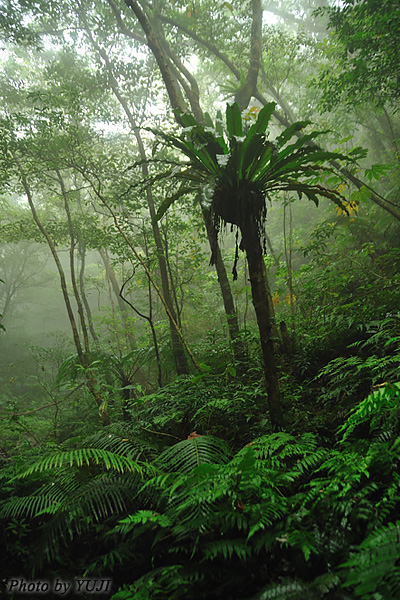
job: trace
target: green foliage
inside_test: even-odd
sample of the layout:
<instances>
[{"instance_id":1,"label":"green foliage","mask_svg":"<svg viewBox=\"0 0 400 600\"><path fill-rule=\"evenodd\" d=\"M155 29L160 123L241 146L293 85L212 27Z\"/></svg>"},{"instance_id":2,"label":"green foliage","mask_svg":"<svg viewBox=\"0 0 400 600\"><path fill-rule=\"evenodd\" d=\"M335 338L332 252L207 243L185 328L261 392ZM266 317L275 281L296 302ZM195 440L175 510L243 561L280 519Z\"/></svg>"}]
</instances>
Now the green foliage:
<instances>
[{"instance_id":1,"label":"green foliage","mask_svg":"<svg viewBox=\"0 0 400 600\"><path fill-rule=\"evenodd\" d=\"M166 143L175 147L190 160L185 169L173 168L168 174L185 182L178 195L164 201L157 213L157 219L161 218L172 203L181 195L188 193L186 182L191 182L191 187L201 189L204 203L211 199L213 209L224 221L239 224L241 217L235 204L225 213L222 196L226 194L235 197L246 189L262 194L264 200L265 194L284 190L297 192L300 198L303 194L318 205L318 196L325 196L343 208L342 197L339 192L326 188L318 183L319 179L331 170L322 164L330 159L343 160L355 160L341 154L323 151L317 145L307 145L324 132L313 132L300 136L294 143L289 143L296 134L310 124L310 121L296 122L286 129L273 141L269 141L266 134L272 114L276 107L275 103L268 103L260 111L256 120L247 131L243 133L242 120L238 105L234 103L226 108L227 139L216 129L202 126L190 115L177 111L185 129L181 136L173 136L160 132L156 132Z\"/></svg>"},{"instance_id":2,"label":"green foliage","mask_svg":"<svg viewBox=\"0 0 400 600\"><path fill-rule=\"evenodd\" d=\"M390 427L396 424L399 415L400 383L394 383L390 385L385 384L374 391L358 405L353 410L347 419L345 424L338 430L344 434L342 440L345 441L349 435L351 435L356 428L367 422L369 423L371 434L382 431L385 424ZM390 419L387 418L390 414Z\"/></svg>"},{"instance_id":3,"label":"green foliage","mask_svg":"<svg viewBox=\"0 0 400 600\"><path fill-rule=\"evenodd\" d=\"M143 492L150 488L161 494L160 502L150 511L141 511L120 522L114 533L124 536L144 536L156 525L153 544L157 552L163 552L163 539L169 539L168 552L183 559L189 552L190 562L202 565L195 578L197 582L195 597L203 597L201 576L208 568L208 578L213 576L213 563L218 562L220 571L243 568L248 577L260 560L267 560L271 566L279 555L280 565L287 560L291 571L296 571L298 579L290 582L268 585L256 598L304 597L317 598L329 597L334 589L340 598L348 598L347 592L340 592L340 585L353 586L363 580L361 570L351 579L344 567L355 567L359 564L356 558L347 565L341 566L352 545L363 551L363 539L373 527L389 521L395 510L400 481L397 473L394 481L387 476L395 463L397 433L379 436L371 443L364 441L350 443L349 437L355 428L369 419L373 436L377 422L384 414L388 423L396 419L398 399L394 400L391 388L386 386L381 393L386 401L372 405L368 397L356 413L347 420L340 449L320 448L314 436L307 434L297 440L288 434L273 434L256 440L241 450L226 464L211 463L194 467L192 471L160 475L146 483ZM375 574L370 577L372 589L376 590L380 579L379 565ZM386 489L379 504L375 505L378 483ZM311 566L317 558L320 565L317 573ZM393 549L394 562L398 551L396 545ZM379 519L373 517L378 505ZM394 575L387 566L388 577ZM162 578L162 573L157 569L157 577ZM284 572L276 565L284 580ZM174 450L180 452L179 443ZM337 573L331 572L334 564ZM242 591L241 597L249 597Z\"/></svg>"},{"instance_id":4,"label":"green foliage","mask_svg":"<svg viewBox=\"0 0 400 600\"><path fill-rule=\"evenodd\" d=\"M266 387L260 382L261 374L254 364L253 369L254 373L248 373L248 377L254 377L254 382L250 385L238 378L232 367L228 366L220 373L204 368L203 372L190 376L182 376L154 393L140 398L140 402L128 401L129 412L145 430L152 432L152 438L162 449L169 436L179 440L187 438L193 432L215 436L226 440L236 446L246 440L251 440L254 432L259 432L260 422L266 421L262 400Z\"/></svg>"},{"instance_id":5,"label":"green foliage","mask_svg":"<svg viewBox=\"0 0 400 600\"><path fill-rule=\"evenodd\" d=\"M92 448L83 448L59 453L51 456L29 467L20 477L27 477L33 473L40 472L66 465L72 466L75 465L78 467L94 465L102 465L108 470L113 470L121 473L126 472L136 472L140 473L141 469L140 465L124 457L118 455L109 451Z\"/></svg>"},{"instance_id":6,"label":"green foliage","mask_svg":"<svg viewBox=\"0 0 400 600\"><path fill-rule=\"evenodd\" d=\"M158 458L155 464L160 466L164 470L183 473L192 471L196 467L205 464L225 462L228 454L228 449L226 444L220 439L209 436L200 436L184 440L164 450Z\"/></svg>"},{"instance_id":7,"label":"green foliage","mask_svg":"<svg viewBox=\"0 0 400 600\"><path fill-rule=\"evenodd\" d=\"M56 567L62 552L64 564L73 564L73 557L68 555L67 544L87 542L95 534L100 547L80 555L84 572L94 574L113 564L117 580L126 585L115 594L115 598L217 598L221 597L262 598L321 598L358 596L371 599L379 592L382 597L395 598L397 593L398 526L396 522L400 487L397 458L400 432L399 385L385 385L366 397L348 417L338 433L338 443L332 447L323 446L312 432L297 436L282 432L260 436L233 453L224 441L216 437L192 433L188 438L157 451L151 444L137 444L133 433L137 425L132 424L132 433L123 438L116 427L97 433L79 443L76 449L53 453L27 468L23 463L19 473L10 483L21 486L19 493L3 502L1 517L6 524L9 548L17 545L13 532L19 523L39 523L43 531L39 538L44 564L35 566L39 573L49 563ZM146 402L141 409L140 421L144 423ZM133 574L128 567L133 559L136 565ZM259 569L261 564L268 564L268 570Z\"/></svg>"},{"instance_id":8,"label":"green foliage","mask_svg":"<svg viewBox=\"0 0 400 600\"><path fill-rule=\"evenodd\" d=\"M388 388L385 384L390 383L395 387L398 379L398 372L400 361L400 355L399 338L393 334L398 326L398 314L390 314L383 319L364 325L359 325L357 329L353 325L350 330L353 337L361 337L362 339L348 345L345 355L333 359L320 369L314 381L321 393L317 403L337 415L339 410L345 412L354 407L358 399L374 389L376 390L370 397L372 405L381 398L386 398Z\"/></svg>"},{"instance_id":9,"label":"green foliage","mask_svg":"<svg viewBox=\"0 0 400 600\"><path fill-rule=\"evenodd\" d=\"M0 8L0 38L2 42L13 42L34 47L39 47L39 39L36 33L31 28L26 26L25 11L25 7L23 7L19 4L2 4Z\"/></svg>"},{"instance_id":10,"label":"green foliage","mask_svg":"<svg viewBox=\"0 0 400 600\"><path fill-rule=\"evenodd\" d=\"M1 519L11 520L29 518L33 523L40 524L39 531L43 530L37 541L43 555L34 557L30 569L41 569L43 562L52 562L59 556L65 543L72 542L78 537L93 534L96 530L100 531L103 522L127 510L133 494L138 488L147 468L145 463L138 463L131 458L139 453L135 445L115 434L104 432L86 440L86 447L51 454L21 472L12 480L28 479L35 488L29 495L9 497L1 506ZM96 568L88 566L89 571L93 572Z\"/></svg>"},{"instance_id":11,"label":"green foliage","mask_svg":"<svg viewBox=\"0 0 400 600\"><path fill-rule=\"evenodd\" d=\"M327 108L344 101L349 104L370 101L381 106L390 101L396 106L399 98L398 80L399 72L399 64L397 50L393 48L392 40L399 34L399 13L398 6L389 0L364 0L360 2L349 0L338 5L319 10L327 13L329 17L329 25L337 41L335 70L325 68L317 83L324 89L324 102Z\"/></svg>"},{"instance_id":12,"label":"green foliage","mask_svg":"<svg viewBox=\"0 0 400 600\"><path fill-rule=\"evenodd\" d=\"M398 563L400 556L400 521L390 523L386 527L376 530L363 541L358 548L342 566L346 571L346 579L344 586L353 588L355 596L367 600L374 598L383 598L390 600L397 598L400 592L400 575Z\"/></svg>"},{"instance_id":13,"label":"green foliage","mask_svg":"<svg viewBox=\"0 0 400 600\"><path fill-rule=\"evenodd\" d=\"M14 575L69 578L113 574L116 600L342 599L393 600L399 596L400 415L399 410L399 273L398 226L370 209L371 193L366 186L357 191L345 188L326 161L337 158L353 165L362 152L322 152L315 144L325 132L309 131L315 97L307 96L306 80L320 58L328 68L321 80L329 106L350 89L347 105L374 95L374 103L396 102L392 5L349 1L329 11L340 41L324 42L325 57L318 53L318 34L307 15L310 2L271 4L269 8L292 17L291 25L263 26L262 64L256 88L264 95L276 99L286 118L299 121L275 134L274 101L243 115L235 103L201 125L191 116L177 111L185 128L175 136L160 115L150 121L166 145L153 159L134 162L150 171L145 183L165 219L161 228L174 307L202 371L172 380L173 364L168 337L168 322L139 272L125 290L132 303L151 316L159 342L163 380L170 383L156 390L154 348L140 319L123 319L116 302L108 299L99 269L82 272L99 305L106 302L110 317L99 310L94 315L96 339L88 361L99 391L108 402L112 424L100 430L83 385L85 371L65 342L58 353L51 347L36 352L37 364L29 371L21 349L17 360L2 330L1 419L5 447L0 449L0 540L7 562L0 557L0 571ZM149 122L146 106L157 107L161 96L157 71L131 41L143 35L128 9L117 23L128 35L118 35L115 26L117 8L103 2L85 13L93 39L110 55L113 75L85 43L75 5L40 1L35 4L15 3L0 9L0 26L7 41L34 41L26 25L35 30L56 32L63 50L54 49L48 36L43 53L8 46L2 71L1 174L2 240L6 243L40 239L22 199L23 190L11 149L23 164L39 213L62 258L66 245L84 242L88 250L108 247L121 283L135 268L130 251L100 204L98 191L112 207L127 238L134 242L158 282L157 255L135 169L130 168L137 152L109 85L112 80L137 124ZM187 204L178 210L176 201L196 190L204 207L234 225L251 213L264 226L268 201L285 190L285 241L281 240L281 206L268 204L268 232L273 250L267 262L278 315L289 325L292 347L283 354L279 372L289 430L272 434L266 413L260 347L249 297L248 271L243 268L235 299L249 352L244 376L234 365L215 274L205 266L206 246L199 215ZM247 3L197 1L196 6L177 0L156 5L150 21L166 34L180 86L180 61L205 75L199 88L211 90L208 98L199 98L215 115L213 92L232 64L238 81L228 87L233 94L244 84L252 16ZM387 162L388 147L397 156L397 117L382 112L377 135L373 113L359 116L373 132L377 163ZM365 174L369 181L380 181L382 196L397 204L397 184L387 167L369 162ZM298 209L294 200L304 195L315 204L322 197L335 202L339 211L323 206L325 220L313 228L312 204ZM60 169L67 188L76 240L69 237L54 169ZM327 123L333 148L348 128L350 137L338 142L345 149L355 126L347 115L343 122ZM35 321L30 301L16 305L16 314ZM233 256L235 243L227 228L223 256ZM213 44L218 44L221 69L209 57ZM194 35L199 65L192 63L191 31ZM195 82L190 80L192 107L197 99ZM152 142L148 131L143 137L146 153ZM184 165L175 158L177 150L188 159ZM165 212L173 203L175 212L170 220ZM84 260L76 255L77 276ZM357 138L366 129L357 123ZM89 309L97 303L89 294ZM301 12L301 29L294 31Z\"/></svg>"},{"instance_id":14,"label":"green foliage","mask_svg":"<svg viewBox=\"0 0 400 600\"><path fill-rule=\"evenodd\" d=\"M132 585L124 587L112 596L112 600L130 600L134 598L138 600L152 600L156 598L162 600L178 600L183 597L188 593L192 586L191 577L186 573L181 565L172 565L164 567L160 567L143 576Z\"/></svg>"}]
</instances>

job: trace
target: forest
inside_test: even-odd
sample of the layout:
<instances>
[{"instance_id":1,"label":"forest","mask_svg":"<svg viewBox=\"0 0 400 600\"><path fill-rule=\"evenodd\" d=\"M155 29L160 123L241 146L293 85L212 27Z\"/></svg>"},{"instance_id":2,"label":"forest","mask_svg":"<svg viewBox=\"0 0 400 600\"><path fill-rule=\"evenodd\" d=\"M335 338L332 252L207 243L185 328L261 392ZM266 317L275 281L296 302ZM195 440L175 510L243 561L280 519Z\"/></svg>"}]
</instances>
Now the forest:
<instances>
[{"instance_id":1,"label":"forest","mask_svg":"<svg viewBox=\"0 0 400 600\"><path fill-rule=\"evenodd\" d=\"M400 4L393 0L0 0L0 598L97 598L127 600L397 600L400 591Z\"/></svg>"}]
</instances>

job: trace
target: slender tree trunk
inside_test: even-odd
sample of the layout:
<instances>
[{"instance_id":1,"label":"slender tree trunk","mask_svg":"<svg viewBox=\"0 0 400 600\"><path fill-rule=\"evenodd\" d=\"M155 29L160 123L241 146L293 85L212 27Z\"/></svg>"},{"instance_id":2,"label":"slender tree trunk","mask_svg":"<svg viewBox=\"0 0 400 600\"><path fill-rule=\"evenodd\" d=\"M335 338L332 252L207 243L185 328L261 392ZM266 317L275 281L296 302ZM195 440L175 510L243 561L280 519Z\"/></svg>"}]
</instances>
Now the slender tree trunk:
<instances>
[{"instance_id":1,"label":"slender tree trunk","mask_svg":"<svg viewBox=\"0 0 400 600\"><path fill-rule=\"evenodd\" d=\"M133 253L136 258L143 268L148 278L151 282L155 290L175 328L186 351L196 369L201 370L201 369L194 356L193 353L185 340L176 322L173 318L163 295L152 274L149 270L146 263L141 255L137 250L128 236L120 224L117 215L109 203L88 174L86 170L76 166L86 181L87 181L95 195L107 209L113 221L116 228L120 233L122 237Z\"/></svg>"},{"instance_id":2,"label":"slender tree trunk","mask_svg":"<svg viewBox=\"0 0 400 600\"><path fill-rule=\"evenodd\" d=\"M215 265L227 318L229 333L232 343L236 362L242 365L248 356L244 342L239 338L239 325L229 282L217 240L208 213L201 207L211 250L215 259ZM164 44L160 43L154 31L151 23L137 2L130 0L125 0L125 4L134 12L140 23L146 36L148 46L152 51L159 67L173 108L185 109L179 88L171 70L171 64L168 59L170 49L164 37ZM252 93L259 66L260 38L259 36L261 5L259 0L252 0L253 10L256 23L252 31L251 63L246 83L246 88L243 92L243 97ZM118 84L112 73L112 67L106 53L98 46L90 32L84 16L85 26L94 48L98 51L105 63L110 76L111 86L126 114L138 141L140 153L143 159L141 147L137 133L137 128L128 105L119 92ZM194 78L184 69L183 75L187 78L189 85L184 88L198 122L204 122L204 116L199 103L199 91ZM112 0L108 0L117 19L119 25L125 35L130 35L129 30L124 26L120 15ZM175 62L180 70L184 66ZM179 117L175 115L178 123L180 123ZM161 23L156 24L161 28ZM145 178L147 173L143 171ZM174 56L170 59L174 61Z\"/></svg>"},{"instance_id":3,"label":"slender tree trunk","mask_svg":"<svg viewBox=\"0 0 400 600\"><path fill-rule=\"evenodd\" d=\"M172 270L170 258L169 254L168 231L168 215L166 215L164 225L159 228L160 236L162 232L163 246L164 258L166 267L168 274L168 279L169 281L171 298L174 304L174 309L176 313L176 319L180 329L182 329L182 321L181 317L183 308L183 299L179 303L177 292L177 287L174 275Z\"/></svg>"},{"instance_id":4,"label":"slender tree trunk","mask_svg":"<svg viewBox=\"0 0 400 600\"><path fill-rule=\"evenodd\" d=\"M80 363L83 368L87 384L90 392L99 408L101 419L103 425L108 425L110 421L105 404L98 390L97 382L91 370L84 352L82 346L74 314L68 293L65 274L54 244L49 234L43 225L37 213L32 194L31 189L28 183L25 172L16 154L12 151L11 153L19 172L21 180L31 211L34 220L38 228L46 240L56 265L59 274L64 301L71 327L74 341Z\"/></svg>"},{"instance_id":5,"label":"slender tree trunk","mask_svg":"<svg viewBox=\"0 0 400 600\"><path fill-rule=\"evenodd\" d=\"M279 429L283 427L284 423L279 384L277 359L275 350L276 330L274 315L271 311L271 304L265 277L265 269L263 257L263 250L260 242L258 229L255 221L249 220L241 226L242 240L242 245L246 253L252 296L259 332L263 357L265 378L266 382L268 406L273 427Z\"/></svg>"},{"instance_id":6,"label":"slender tree trunk","mask_svg":"<svg viewBox=\"0 0 400 600\"><path fill-rule=\"evenodd\" d=\"M216 233L209 213L206 209L202 208L203 217L212 254L212 260L215 266L226 315L229 334L236 364L240 375L245 372L245 366L248 361L248 354L246 345L240 337L240 332L236 309L230 285L218 242Z\"/></svg>"},{"instance_id":7,"label":"slender tree trunk","mask_svg":"<svg viewBox=\"0 0 400 600\"><path fill-rule=\"evenodd\" d=\"M82 300L85 309L90 333L95 343L98 344L99 340L94 328L92 315L89 303L87 297L85 289L84 278L85 265L86 249L85 245L80 239L78 242L78 252L80 260L79 279L79 287Z\"/></svg>"},{"instance_id":8,"label":"slender tree trunk","mask_svg":"<svg viewBox=\"0 0 400 600\"><path fill-rule=\"evenodd\" d=\"M261 63L262 47L262 5L261 0L252 0L252 16L251 39L251 45L249 65L245 83L235 94L235 99L239 106L241 111L246 109L252 97L256 92L258 75Z\"/></svg>"},{"instance_id":9,"label":"slender tree trunk","mask_svg":"<svg viewBox=\"0 0 400 600\"><path fill-rule=\"evenodd\" d=\"M163 296L169 312L167 312L169 319L172 348L177 374L181 375L189 373L189 367L183 344L180 336L174 324L177 320L170 292L167 269L161 235L155 218L156 214L152 192L149 186L146 189L146 197L152 222L153 234L157 251ZM86 31L94 48L105 63L109 77L111 87L114 94L120 103L127 117L137 142L140 156L142 160L142 170L144 179L149 178L148 166L145 162L147 158L144 145L138 128L133 115L126 101L121 94L119 88L118 83L113 74L112 66L107 55L101 47L96 42L90 30L84 13L81 10L81 17L84 23Z\"/></svg>"},{"instance_id":10,"label":"slender tree trunk","mask_svg":"<svg viewBox=\"0 0 400 600\"><path fill-rule=\"evenodd\" d=\"M284 245L285 259L288 275L289 302L291 317L291 330L293 335L295 331L295 306L294 304L295 300L293 286L292 254L293 225L292 222L292 206L290 201L287 203L285 199L284 204L283 229L284 237ZM289 210L289 235L287 235L286 217L287 209Z\"/></svg>"},{"instance_id":11,"label":"slender tree trunk","mask_svg":"<svg viewBox=\"0 0 400 600\"><path fill-rule=\"evenodd\" d=\"M148 206L152 222L153 234L156 246L158 262L160 271L163 294L166 303L173 319L169 318L172 351L175 363L177 374L182 375L190 373L188 363L182 342L174 324L174 321L180 325L170 292L170 283L168 279L168 272L164 249L158 224L155 219L156 215L153 198L149 187L146 188ZM139 133L136 129L136 138L138 142L141 158L145 160L146 156L145 150ZM149 176L147 165L144 163L142 167L145 178Z\"/></svg>"},{"instance_id":12,"label":"slender tree trunk","mask_svg":"<svg viewBox=\"0 0 400 600\"><path fill-rule=\"evenodd\" d=\"M161 389L162 385L162 369L161 360L158 341L153 319L153 309L152 288L150 280L148 280L148 287L149 309L149 316L148 321L151 328L153 340L154 347L156 356L157 369L158 379L158 384ZM151 267L150 260L149 251L146 233L145 228L143 223L143 233L146 256L147 264L149 271Z\"/></svg>"}]
</instances>

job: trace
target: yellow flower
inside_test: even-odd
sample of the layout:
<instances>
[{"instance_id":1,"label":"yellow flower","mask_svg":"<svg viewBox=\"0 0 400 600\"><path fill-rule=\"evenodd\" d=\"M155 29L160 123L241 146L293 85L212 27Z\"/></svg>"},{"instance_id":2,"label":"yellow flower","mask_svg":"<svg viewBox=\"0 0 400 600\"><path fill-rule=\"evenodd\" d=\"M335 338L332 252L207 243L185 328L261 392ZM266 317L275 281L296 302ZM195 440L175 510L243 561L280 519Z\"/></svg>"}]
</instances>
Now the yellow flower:
<instances>
[{"instance_id":1,"label":"yellow flower","mask_svg":"<svg viewBox=\"0 0 400 600\"><path fill-rule=\"evenodd\" d=\"M275 307L279 304L280 300L279 295L277 291L274 291L276 292L272 295L272 299L274 307Z\"/></svg>"},{"instance_id":2,"label":"yellow flower","mask_svg":"<svg viewBox=\"0 0 400 600\"><path fill-rule=\"evenodd\" d=\"M344 206L346 210L342 209L341 207L337 206L335 210L337 215L340 216L345 215L347 216L353 214L353 213L358 211L358 204L355 200L345 201L347 200L343 201L343 206Z\"/></svg>"},{"instance_id":3,"label":"yellow flower","mask_svg":"<svg viewBox=\"0 0 400 600\"><path fill-rule=\"evenodd\" d=\"M286 300L288 305L293 304L296 302L296 297L293 293L292 295L288 294L286 296Z\"/></svg>"}]
</instances>

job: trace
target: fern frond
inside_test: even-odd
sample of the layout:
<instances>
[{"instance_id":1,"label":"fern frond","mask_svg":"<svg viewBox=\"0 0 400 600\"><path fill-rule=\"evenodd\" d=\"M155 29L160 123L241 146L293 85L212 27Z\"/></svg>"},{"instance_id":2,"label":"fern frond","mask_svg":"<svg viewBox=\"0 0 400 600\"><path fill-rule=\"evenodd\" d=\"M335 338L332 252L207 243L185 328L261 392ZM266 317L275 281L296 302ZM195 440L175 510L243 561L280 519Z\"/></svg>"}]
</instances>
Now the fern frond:
<instances>
[{"instance_id":1,"label":"fern frond","mask_svg":"<svg viewBox=\"0 0 400 600\"><path fill-rule=\"evenodd\" d=\"M256 505L252 505L248 511L250 513L255 524L251 526L247 538L247 540L260 531L270 528L274 522L275 522L285 514L285 503L281 502L276 506L264 503Z\"/></svg>"},{"instance_id":2,"label":"fern frond","mask_svg":"<svg viewBox=\"0 0 400 600\"><path fill-rule=\"evenodd\" d=\"M398 598L400 594L400 568L396 565L400 558L400 520L379 530L375 531L362 542L357 550L341 567L348 570L344 587L353 587L355 595L364 599L372 599L377 591L388 582L395 588L392 596L384 596L389 600Z\"/></svg>"},{"instance_id":3,"label":"fern frond","mask_svg":"<svg viewBox=\"0 0 400 600\"><path fill-rule=\"evenodd\" d=\"M30 467L25 471L14 478L17 479L24 478L34 473L41 472L67 466L71 467L75 465L79 467L95 465L100 465L104 467L108 470L113 470L120 473L129 472L136 472L142 474L144 470L144 463L141 464L128 458L106 450L91 448L81 448L75 450L60 452L45 458Z\"/></svg>"},{"instance_id":4,"label":"fern frond","mask_svg":"<svg viewBox=\"0 0 400 600\"><path fill-rule=\"evenodd\" d=\"M377 426L384 410L389 410L398 409L400 398L400 383L395 383L386 385L376 390L359 403L352 412L343 425L339 428L338 433L343 433L342 442L346 441L356 427L370 419L370 428L372 432Z\"/></svg>"},{"instance_id":5,"label":"fern frond","mask_svg":"<svg viewBox=\"0 0 400 600\"><path fill-rule=\"evenodd\" d=\"M134 438L125 431L120 434L114 433L108 428L86 438L82 445L86 447L96 448L101 450L105 450L128 458L135 461L151 459L155 457L155 448L144 439L138 439L137 431Z\"/></svg>"},{"instance_id":6,"label":"fern frond","mask_svg":"<svg viewBox=\"0 0 400 600\"><path fill-rule=\"evenodd\" d=\"M235 555L244 561L250 556L252 549L244 543L242 537L237 539L226 539L214 540L203 545L202 551L206 559L210 559L212 560L221 556L224 560L229 560Z\"/></svg>"},{"instance_id":7,"label":"fern frond","mask_svg":"<svg viewBox=\"0 0 400 600\"><path fill-rule=\"evenodd\" d=\"M170 528L173 524L169 517L165 514L161 514L148 510L139 510L134 514L120 520L118 523L108 534L112 534L116 533L125 536L132 533L135 528L139 525L149 525L152 527L158 525L163 528Z\"/></svg>"},{"instance_id":8,"label":"fern frond","mask_svg":"<svg viewBox=\"0 0 400 600\"><path fill-rule=\"evenodd\" d=\"M123 552L116 549L112 549L93 560L83 573L83 578L92 575L96 575L100 572L102 573L113 572L114 569L120 565L122 565L126 559Z\"/></svg>"},{"instance_id":9,"label":"fern frond","mask_svg":"<svg viewBox=\"0 0 400 600\"><path fill-rule=\"evenodd\" d=\"M0 514L1 518L12 518L16 517L19 518L24 517L31 518L36 516L36 515L46 511L56 505L59 506L59 503L46 496L40 495L29 495L31 496L18 497L14 497L4 502L0 510ZM53 501L57 503L54 506Z\"/></svg>"},{"instance_id":10,"label":"fern frond","mask_svg":"<svg viewBox=\"0 0 400 600\"><path fill-rule=\"evenodd\" d=\"M306 586L302 583L297 581L287 581L289 582L270 585L254 597L254 600L303 600L307 597L307 600L313 600L313 596L308 595Z\"/></svg>"},{"instance_id":11,"label":"fern frond","mask_svg":"<svg viewBox=\"0 0 400 600\"><path fill-rule=\"evenodd\" d=\"M93 479L86 485L80 489L78 494L71 498L72 505L80 504L82 512L92 515L95 521L101 522L113 514L121 514L127 509L126 494L126 488L119 481L114 478L109 478L108 474L105 476L100 476Z\"/></svg>"},{"instance_id":12,"label":"fern frond","mask_svg":"<svg viewBox=\"0 0 400 600\"><path fill-rule=\"evenodd\" d=\"M179 442L163 451L157 459L156 464L162 469L167 469L171 471L186 473L203 464L223 464L227 462L229 454L228 448L225 442L218 438L211 436L201 436Z\"/></svg>"}]
</instances>

